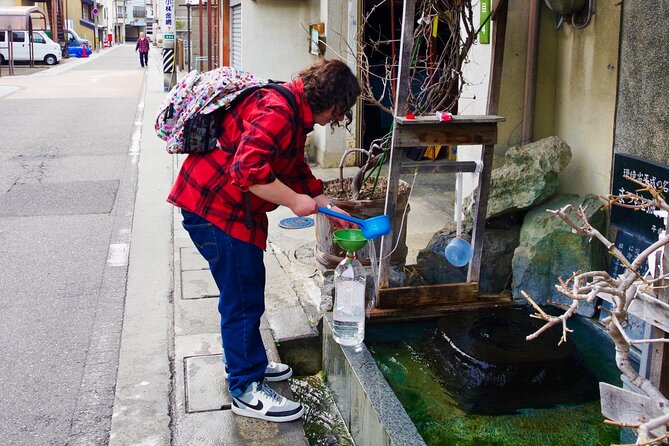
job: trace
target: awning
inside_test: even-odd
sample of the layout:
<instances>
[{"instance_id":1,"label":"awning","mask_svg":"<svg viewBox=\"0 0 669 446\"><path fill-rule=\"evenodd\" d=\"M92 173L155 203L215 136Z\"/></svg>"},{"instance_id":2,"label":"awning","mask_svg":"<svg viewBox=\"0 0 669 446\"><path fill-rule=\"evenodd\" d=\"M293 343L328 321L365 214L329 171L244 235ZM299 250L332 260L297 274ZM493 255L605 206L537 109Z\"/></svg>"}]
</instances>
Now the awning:
<instances>
[{"instance_id":1,"label":"awning","mask_svg":"<svg viewBox=\"0 0 669 446\"><path fill-rule=\"evenodd\" d=\"M89 29L94 30L95 28L95 24L92 22L81 19L80 20L80 24Z\"/></svg>"},{"instance_id":2,"label":"awning","mask_svg":"<svg viewBox=\"0 0 669 446\"><path fill-rule=\"evenodd\" d=\"M0 6L0 30L25 30L38 29L43 30L47 28L46 14L41 8L33 6Z\"/></svg>"}]
</instances>

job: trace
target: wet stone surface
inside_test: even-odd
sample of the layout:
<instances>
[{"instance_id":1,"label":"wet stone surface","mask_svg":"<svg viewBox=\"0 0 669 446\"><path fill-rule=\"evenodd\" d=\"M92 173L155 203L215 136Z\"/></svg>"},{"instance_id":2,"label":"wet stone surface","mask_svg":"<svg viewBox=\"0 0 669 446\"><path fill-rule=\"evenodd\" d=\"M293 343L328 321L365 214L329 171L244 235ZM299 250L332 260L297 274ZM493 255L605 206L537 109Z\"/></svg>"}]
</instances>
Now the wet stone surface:
<instances>
[{"instance_id":1,"label":"wet stone surface","mask_svg":"<svg viewBox=\"0 0 669 446\"><path fill-rule=\"evenodd\" d=\"M324 382L322 373L313 376L299 377L290 380L290 385L296 400L302 403L305 407L305 413L303 417L304 427L310 446L353 446L354 443L349 434L345 424L337 410L331 393Z\"/></svg>"},{"instance_id":2,"label":"wet stone surface","mask_svg":"<svg viewBox=\"0 0 669 446\"><path fill-rule=\"evenodd\" d=\"M553 327L536 339L528 342L525 338L543 325L543 321L533 319L525 308L507 308L450 314L441 318L427 347L432 353L435 369L454 391L454 395L463 409L470 413L493 415L513 413L520 408L543 408L563 404L576 404L595 399L597 386L595 378L586 369L573 343L568 342L557 347L562 332L560 326Z\"/></svg>"}]
</instances>

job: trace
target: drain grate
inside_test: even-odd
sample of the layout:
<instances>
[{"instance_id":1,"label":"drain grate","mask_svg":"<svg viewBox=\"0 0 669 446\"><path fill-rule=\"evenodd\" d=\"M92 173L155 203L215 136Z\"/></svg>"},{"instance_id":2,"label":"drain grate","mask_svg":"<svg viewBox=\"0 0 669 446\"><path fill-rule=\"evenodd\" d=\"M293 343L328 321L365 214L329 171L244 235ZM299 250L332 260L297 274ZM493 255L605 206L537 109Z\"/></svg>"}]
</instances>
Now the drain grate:
<instances>
[{"instance_id":1,"label":"drain grate","mask_svg":"<svg viewBox=\"0 0 669 446\"><path fill-rule=\"evenodd\" d=\"M279 222L279 226L286 229L299 229L308 228L314 226L314 219L310 217L291 217L283 219Z\"/></svg>"}]
</instances>

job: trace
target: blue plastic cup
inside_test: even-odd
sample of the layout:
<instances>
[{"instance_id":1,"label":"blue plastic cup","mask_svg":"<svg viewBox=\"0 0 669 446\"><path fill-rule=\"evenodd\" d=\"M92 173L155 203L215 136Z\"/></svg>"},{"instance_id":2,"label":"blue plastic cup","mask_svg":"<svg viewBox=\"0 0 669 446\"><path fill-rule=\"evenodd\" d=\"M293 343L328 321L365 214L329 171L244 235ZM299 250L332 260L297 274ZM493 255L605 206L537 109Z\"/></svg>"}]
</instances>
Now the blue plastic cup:
<instances>
[{"instance_id":1,"label":"blue plastic cup","mask_svg":"<svg viewBox=\"0 0 669 446\"><path fill-rule=\"evenodd\" d=\"M455 236L449 243L444 250L445 258L454 266L461 267L467 264L473 256L473 249L470 243L463 239Z\"/></svg>"}]
</instances>

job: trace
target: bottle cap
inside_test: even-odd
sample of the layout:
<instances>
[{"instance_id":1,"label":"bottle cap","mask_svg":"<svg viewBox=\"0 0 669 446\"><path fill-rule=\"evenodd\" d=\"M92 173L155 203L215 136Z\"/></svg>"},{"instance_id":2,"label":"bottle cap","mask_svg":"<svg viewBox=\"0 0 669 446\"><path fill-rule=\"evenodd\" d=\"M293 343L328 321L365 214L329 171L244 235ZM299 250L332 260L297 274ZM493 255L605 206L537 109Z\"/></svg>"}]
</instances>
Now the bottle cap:
<instances>
[{"instance_id":1,"label":"bottle cap","mask_svg":"<svg viewBox=\"0 0 669 446\"><path fill-rule=\"evenodd\" d=\"M442 111L437 111L436 114L438 121L443 122L447 122L452 120L453 119L453 115L449 112L445 111L441 112Z\"/></svg>"}]
</instances>

